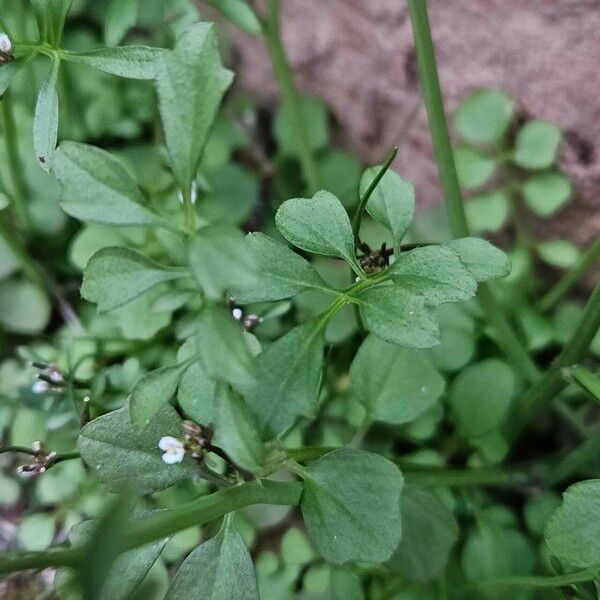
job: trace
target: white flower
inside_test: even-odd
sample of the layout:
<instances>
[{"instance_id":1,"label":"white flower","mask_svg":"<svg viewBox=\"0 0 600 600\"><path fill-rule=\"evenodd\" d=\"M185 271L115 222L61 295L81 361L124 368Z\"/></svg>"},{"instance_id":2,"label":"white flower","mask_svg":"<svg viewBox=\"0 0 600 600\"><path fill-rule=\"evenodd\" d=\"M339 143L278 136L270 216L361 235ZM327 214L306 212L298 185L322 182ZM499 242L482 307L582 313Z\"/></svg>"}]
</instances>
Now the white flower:
<instances>
[{"instance_id":1,"label":"white flower","mask_svg":"<svg viewBox=\"0 0 600 600\"><path fill-rule=\"evenodd\" d=\"M0 33L0 51L6 53L10 53L12 49L12 43L9 37L6 33Z\"/></svg>"},{"instance_id":2,"label":"white flower","mask_svg":"<svg viewBox=\"0 0 600 600\"><path fill-rule=\"evenodd\" d=\"M183 461L185 454L184 444L178 439L171 436L166 436L161 438L158 444L159 448L164 451L161 459L167 464L181 463Z\"/></svg>"}]
</instances>

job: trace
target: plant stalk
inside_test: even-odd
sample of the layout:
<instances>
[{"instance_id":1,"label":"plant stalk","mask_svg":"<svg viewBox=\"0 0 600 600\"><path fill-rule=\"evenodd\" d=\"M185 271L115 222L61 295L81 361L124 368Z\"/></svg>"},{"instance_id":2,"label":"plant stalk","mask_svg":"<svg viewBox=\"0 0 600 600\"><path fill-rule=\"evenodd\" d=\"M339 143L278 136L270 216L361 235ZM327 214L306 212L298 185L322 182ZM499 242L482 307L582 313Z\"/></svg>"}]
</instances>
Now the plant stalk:
<instances>
[{"instance_id":1,"label":"plant stalk","mask_svg":"<svg viewBox=\"0 0 600 600\"><path fill-rule=\"evenodd\" d=\"M580 279L600 258L600 238L592 246L588 248L575 265L570 269L564 275L553 288L552 288L543 296L538 305L540 309L545 312L552 310L558 303L572 288Z\"/></svg>"},{"instance_id":2,"label":"plant stalk","mask_svg":"<svg viewBox=\"0 0 600 600\"><path fill-rule=\"evenodd\" d=\"M31 227L31 221L26 202L28 196L26 184L23 175L23 169L19 153L16 127L10 91L8 89L0 101L6 153L6 158L8 163L12 181L13 194L11 195L12 205L16 216L22 228L26 230Z\"/></svg>"},{"instance_id":3,"label":"plant stalk","mask_svg":"<svg viewBox=\"0 0 600 600\"><path fill-rule=\"evenodd\" d=\"M273 66L274 74L280 89L282 97L282 102L288 110L295 139L298 145L299 158L306 183L310 194L314 194L321 189L320 180L316 164L310 145L310 141L305 127L300 96L294 82L293 75L282 41L280 15L280 0L269 0L269 12L266 20L262 22L263 32L267 47Z\"/></svg>"},{"instance_id":4,"label":"plant stalk","mask_svg":"<svg viewBox=\"0 0 600 600\"><path fill-rule=\"evenodd\" d=\"M465 237L469 235L469 229L464 209L444 107L428 14L426 0L408 0L408 8L411 20L418 61L423 98L426 106L433 145L442 187L444 193L451 229L454 237ZM500 306L488 285L482 284L479 291L478 298L488 319L493 326L502 349L530 383L539 380L539 371L503 313Z\"/></svg>"},{"instance_id":5,"label":"plant stalk","mask_svg":"<svg viewBox=\"0 0 600 600\"><path fill-rule=\"evenodd\" d=\"M581 319L575 331L564 347L562 351L552 365L534 385L518 399L514 413L511 426L508 431L508 435L514 442L524 429L537 415L541 408L560 393L566 384L562 370L580 361L585 355L600 326L600 282L593 291L587 303Z\"/></svg>"}]
</instances>

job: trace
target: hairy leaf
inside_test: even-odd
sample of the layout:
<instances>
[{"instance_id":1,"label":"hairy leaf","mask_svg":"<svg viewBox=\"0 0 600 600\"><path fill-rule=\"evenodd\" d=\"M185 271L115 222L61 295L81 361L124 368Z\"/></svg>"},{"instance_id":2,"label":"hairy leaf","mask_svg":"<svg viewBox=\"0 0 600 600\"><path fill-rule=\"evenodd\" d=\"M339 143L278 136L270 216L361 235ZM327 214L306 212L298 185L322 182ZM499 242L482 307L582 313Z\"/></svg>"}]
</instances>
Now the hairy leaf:
<instances>
[{"instance_id":1,"label":"hairy leaf","mask_svg":"<svg viewBox=\"0 0 600 600\"><path fill-rule=\"evenodd\" d=\"M511 265L508 256L502 251L483 239L470 237L452 240L443 244L454 250L459 256L462 263L471 273L476 281L480 282L492 279L504 277L510 272Z\"/></svg>"},{"instance_id":2,"label":"hairy leaf","mask_svg":"<svg viewBox=\"0 0 600 600\"><path fill-rule=\"evenodd\" d=\"M57 142L59 121L59 101L57 89L60 61L56 60L52 64L50 73L47 79L43 82L38 95L35 112L33 130L34 148L39 164L46 173L50 171Z\"/></svg>"}]
</instances>

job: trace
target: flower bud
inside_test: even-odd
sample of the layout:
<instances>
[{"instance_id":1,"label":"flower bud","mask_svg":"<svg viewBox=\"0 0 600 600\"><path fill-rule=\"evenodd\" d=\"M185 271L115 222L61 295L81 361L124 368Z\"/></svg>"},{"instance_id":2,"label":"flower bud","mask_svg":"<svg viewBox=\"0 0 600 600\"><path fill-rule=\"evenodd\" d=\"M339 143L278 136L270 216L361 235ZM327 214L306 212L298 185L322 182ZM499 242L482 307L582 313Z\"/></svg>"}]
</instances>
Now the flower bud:
<instances>
[{"instance_id":1,"label":"flower bud","mask_svg":"<svg viewBox=\"0 0 600 600\"><path fill-rule=\"evenodd\" d=\"M12 43L9 37L6 33L2 32L1 34L0 32L0 52L7 53L7 54L11 52L12 50Z\"/></svg>"}]
</instances>

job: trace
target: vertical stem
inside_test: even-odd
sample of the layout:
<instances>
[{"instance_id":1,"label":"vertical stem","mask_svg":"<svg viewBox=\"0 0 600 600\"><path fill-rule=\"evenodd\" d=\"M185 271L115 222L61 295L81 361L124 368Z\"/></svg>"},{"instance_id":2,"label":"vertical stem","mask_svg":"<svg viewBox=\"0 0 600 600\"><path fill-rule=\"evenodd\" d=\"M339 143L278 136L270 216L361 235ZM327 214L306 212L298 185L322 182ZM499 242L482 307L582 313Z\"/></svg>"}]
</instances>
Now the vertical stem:
<instances>
[{"instance_id":1,"label":"vertical stem","mask_svg":"<svg viewBox=\"0 0 600 600\"><path fill-rule=\"evenodd\" d=\"M531 387L517 402L512 424L508 433L513 440L517 438L523 430L535 417L541 408L550 400L558 395L566 385L563 375L562 370L580 361L585 355L600 326L600 284L597 284L588 301L583 315L575 331L564 347L561 353L536 384Z\"/></svg>"},{"instance_id":2,"label":"vertical stem","mask_svg":"<svg viewBox=\"0 0 600 600\"><path fill-rule=\"evenodd\" d=\"M564 297L575 284L596 261L600 258L600 239L598 239L581 257L575 266L568 270L555 286L544 295L539 303L539 308L543 311L549 311Z\"/></svg>"},{"instance_id":3,"label":"vertical stem","mask_svg":"<svg viewBox=\"0 0 600 600\"><path fill-rule=\"evenodd\" d=\"M192 199L192 192L191 187L186 190L182 190L183 204L184 220L184 224L185 228L188 232L193 233L195 229L196 220L194 206Z\"/></svg>"},{"instance_id":4,"label":"vertical stem","mask_svg":"<svg viewBox=\"0 0 600 600\"><path fill-rule=\"evenodd\" d=\"M470 235L464 208L444 108L437 67L434 47L431 34L426 0L408 0L408 9L410 14L419 67L422 90L428 116L434 150L449 217L451 229L454 237L462 237ZM478 298L488 319L493 326L499 343L503 350L528 381L535 382L539 377L539 371L503 313L490 288L485 284L480 286Z\"/></svg>"},{"instance_id":5,"label":"vertical stem","mask_svg":"<svg viewBox=\"0 0 600 600\"><path fill-rule=\"evenodd\" d=\"M285 53L281 35L280 10L280 0L270 0L268 19L263 24L263 31L268 51L272 61L274 74L281 91L283 104L289 112L291 123L298 146L300 163L310 194L314 193L320 189L320 180L308 137L307 131L304 125L300 96L295 85L291 68Z\"/></svg>"},{"instance_id":6,"label":"vertical stem","mask_svg":"<svg viewBox=\"0 0 600 600\"><path fill-rule=\"evenodd\" d=\"M28 229L31 224L30 217L26 206L27 190L23 174L23 169L20 158L18 147L18 141L10 92L7 90L0 101L6 149L6 154L10 169L13 190L12 201L14 211L22 227Z\"/></svg>"}]
</instances>

